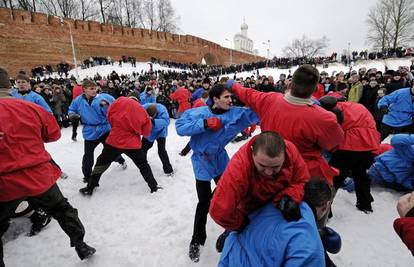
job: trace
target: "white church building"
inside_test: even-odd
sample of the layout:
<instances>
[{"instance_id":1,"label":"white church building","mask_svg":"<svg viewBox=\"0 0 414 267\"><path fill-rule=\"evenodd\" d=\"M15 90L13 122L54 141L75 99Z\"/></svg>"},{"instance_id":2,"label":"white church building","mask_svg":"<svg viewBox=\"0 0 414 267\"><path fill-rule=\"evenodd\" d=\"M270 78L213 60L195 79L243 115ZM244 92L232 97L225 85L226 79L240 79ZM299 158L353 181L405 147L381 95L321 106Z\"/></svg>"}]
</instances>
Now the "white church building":
<instances>
[{"instance_id":1,"label":"white church building","mask_svg":"<svg viewBox=\"0 0 414 267\"><path fill-rule=\"evenodd\" d=\"M247 34L248 26L243 19L243 22L241 26L241 32L234 35L233 41L234 45L234 49L245 53L253 54L256 52L253 50L254 44L253 40L249 38Z\"/></svg>"}]
</instances>

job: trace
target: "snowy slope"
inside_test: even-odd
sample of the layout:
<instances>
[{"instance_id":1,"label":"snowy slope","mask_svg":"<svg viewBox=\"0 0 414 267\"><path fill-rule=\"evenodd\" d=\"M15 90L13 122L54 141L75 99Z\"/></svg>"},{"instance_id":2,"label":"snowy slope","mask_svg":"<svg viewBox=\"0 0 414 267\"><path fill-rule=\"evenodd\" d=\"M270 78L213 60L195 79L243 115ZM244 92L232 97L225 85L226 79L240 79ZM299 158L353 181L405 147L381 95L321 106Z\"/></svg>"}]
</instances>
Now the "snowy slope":
<instances>
[{"instance_id":1,"label":"snowy slope","mask_svg":"<svg viewBox=\"0 0 414 267\"><path fill-rule=\"evenodd\" d=\"M85 262L80 262L74 250L69 247L69 241L56 222L52 221L40 234L34 237L26 237L23 233L16 239L5 243L5 262L9 267L78 266L91 266L102 267L125 266L159 267L164 266L216 266L220 256L215 252L215 240L222 230L210 218L207 227L208 237L199 264L192 263L187 256L188 245L192 234L193 218L197 199L195 189L195 184L189 155L182 157L177 154L185 145L189 139L177 136L173 120L170 126L167 147L171 161L176 172L175 177L167 177L163 174L160 160L154 146L149 152L149 161L157 181L165 188L154 194L150 194L148 188L131 160L127 158L128 168L124 172L115 162L103 176L99 188L91 198L81 196L77 189L85 185L81 182L82 175L80 167L83 150L83 141L74 142L70 141L71 129L63 129L61 138L58 142L47 145L47 149L70 177L66 180L58 180L59 186L72 205L77 208L87 231L85 240L98 249L96 255ZM371 266L375 267L404 266L413 266L413 258L394 232L392 226L393 219L397 217L395 206L400 194L383 188L373 188L374 201L373 205L374 213L367 215L360 212L354 207L355 195L341 190L334 201L334 216L328 224L342 234L343 246L341 253L332 259L340 266ZM242 144L229 144L227 148L231 156ZM100 145L96 151L96 155L102 150Z\"/></svg>"}]
</instances>

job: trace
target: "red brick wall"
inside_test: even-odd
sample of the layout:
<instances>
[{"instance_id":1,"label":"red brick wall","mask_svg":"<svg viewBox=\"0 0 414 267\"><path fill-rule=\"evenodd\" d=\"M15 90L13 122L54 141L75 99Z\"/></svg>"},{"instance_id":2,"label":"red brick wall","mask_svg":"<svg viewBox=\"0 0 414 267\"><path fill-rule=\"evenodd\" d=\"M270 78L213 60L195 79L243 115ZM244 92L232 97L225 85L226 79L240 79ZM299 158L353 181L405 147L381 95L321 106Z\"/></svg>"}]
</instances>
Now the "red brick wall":
<instances>
[{"instance_id":1,"label":"red brick wall","mask_svg":"<svg viewBox=\"0 0 414 267\"><path fill-rule=\"evenodd\" d=\"M136 57L138 61L147 61L152 57L179 62L194 63L199 63L203 57L211 64L221 64L228 65L230 61L230 50L210 41L190 35L180 35L161 32L150 32L144 29L123 27L96 22L65 19L63 25L60 22L59 18L40 13L33 13L25 11L0 8L0 65L8 69L11 75L15 75L20 70L30 71L35 66L49 64L55 65L63 61L73 64L73 60L69 29L69 25L71 26L75 47L77 61L81 62L91 56L109 56L113 59L118 59L123 55ZM232 50L232 56L234 64L264 60L262 58Z\"/></svg>"}]
</instances>

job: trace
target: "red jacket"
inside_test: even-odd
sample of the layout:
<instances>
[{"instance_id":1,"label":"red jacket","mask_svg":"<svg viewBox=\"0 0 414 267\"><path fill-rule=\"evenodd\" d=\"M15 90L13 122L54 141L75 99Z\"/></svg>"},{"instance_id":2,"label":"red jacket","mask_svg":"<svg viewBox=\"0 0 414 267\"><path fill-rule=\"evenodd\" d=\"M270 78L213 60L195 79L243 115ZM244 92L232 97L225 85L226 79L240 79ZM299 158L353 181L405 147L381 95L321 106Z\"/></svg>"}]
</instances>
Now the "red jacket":
<instances>
[{"instance_id":1,"label":"red jacket","mask_svg":"<svg viewBox=\"0 0 414 267\"><path fill-rule=\"evenodd\" d=\"M178 112L183 112L186 110L191 108L191 103L190 105L189 99L191 98L191 94L190 91L183 87L179 87L174 93L170 94L170 98L173 100L177 101L179 105L177 113Z\"/></svg>"},{"instance_id":2,"label":"red jacket","mask_svg":"<svg viewBox=\"0 0 414 267\"><path fill-rule=\"evenodd\" d=\"M294 143L301 154L308 167L309 172L312 176L325 177L328 181L332 183L333 177L339 175L339 171L329 165L323 158L321 154L322 150L333 151L343 141L344 133L337 121L336 116L332 113L325 110L317 105L302 105L292 104L286 101L283 95L279 93L264 93L251 89L243 88L240 84L235 83L232 88L242 102L246 103L249 106L256 112L260 119L260 126L262 131L275 131L281 134L282 137Z\"/></svg>"},{"instance_id":3,"label":"red jacket","mask_svg":"<svg viewBox=\"0 0 414 267\"><path fill-rule=\"evenodd\" d=\"M44 142L52 142L58 140L61 135L60 129L54 117L38 105L26 101L15 99L0 99L0 132L4 133L3 137L0 141L0 202L5 202L14 200L29 196L35 196L45 192L53 185L60 176L61 172L57 165L51 162L51 156L45 149Z\"/></svg>"},{"instance_id":4,"label":"red jacket","mask_svg":"<svg viewBox=\"0 0 414 267\"><path fill-rule=\"evenodd\" d=\"M393 225L396 232L407 247L411 252L414 257L414 217L402 217L404 218L399 218L395 220Z\"/></svg>"},{"instance_id":5,"label":"red jacket","mask_svg":"<svg viewBox=\"0 0 414 267\"><path fill-rule=\"evenodd\" d=\"M74 99L83 93L83 87L80 85L75 85L73 88L72 95L72 99Z\"/></svg>"},{"instance_id":6,"label":"red jacket","mask_svg":"<svg viewBox=\"0 0 414 267\"><path fill-rule=\"evenodd\" d=\"M325 95L324 87L325 86L320 83L317 84L317 88L316 90L313 94L312 96L317 99L319 99Z\"/></svg>"},{"instance_id":7,"label":"red jacket","mask_svg":"<svg viewBox=\"0 0 414 267\"><path fill-rule=\"evenodd\" d=\"M108 120L111 126L111 130L106 140L106 143L116 148L123 149L140 149L142 144L141 141L141 135L145 136L149 136L152 128L152 124L149 116L144 108L136 101L127 97L120 97L110 105L107 115Z\"/></svg>"},{"instance_id":8,"label":"red jacket","mask_svg":"<svg viewBox=\"0 0 414 267\"><path fill-rule=\"evenodd\" d=\"M200 107L204 106L207 106L207 104L202 101L200 97L199 100L198 98L195 102L194 100L193 107L194 108Z\"/></svg>"},{"instance_id":9,"label":"red jacket","mask_svg":"<svg viewBox=\"0 0 414 267\"><path fill-rule=\"evenodd\" d=\"M286 140L286 148L285 161L276 179L271 179L263 177L256 171L253 160L251 147L255 139L255 137L246 144L233 156L221 177L212 199L209 212L211 216L216 222L227 230L237 230L242 226L248 215L270 201L276 204L284 195L290 196L296 203L302 200L304 192L304 185L308 180L310 176L305 163L294 144Z\"/></svg>"},{"instance_id":10,"label":"red jacket","mask_svg":"<svg viewBox=\"0 0 414 267\"><path fill-rule=\"evenodd\" d=\"M345 133L344 140L338 148L338 150L359 151L375 151L379 149L380 141L380 135L376 128L376 124L374 119L370 112L361 104L350 102L338 102L336 107L343 112L344 119L341 126Z\"/></svg>"}]
</instances>

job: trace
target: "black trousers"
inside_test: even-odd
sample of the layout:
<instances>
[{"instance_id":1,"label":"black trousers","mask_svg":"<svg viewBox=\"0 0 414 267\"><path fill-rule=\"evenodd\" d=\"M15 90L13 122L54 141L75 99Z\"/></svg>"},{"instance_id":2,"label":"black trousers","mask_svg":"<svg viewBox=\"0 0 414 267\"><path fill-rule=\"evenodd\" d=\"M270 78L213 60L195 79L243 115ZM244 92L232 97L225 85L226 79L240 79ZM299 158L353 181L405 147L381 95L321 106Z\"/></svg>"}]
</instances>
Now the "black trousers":
<instances>
[{"instance_id":1,"label":"black trousers","mask_svg":"<svg viewBox=\"0 0 414 267\"><path fill-rule=\"evenodd\" d=\"M7 202L0 202L0 267L4 266L3 257L3 246L1 238L7 230L9 226L9 220L15 210L22 201L26 200L33 208L40 208L57 220L60 226L70 239L70 244L72 247L77 245L82 242L85 234L85 230L78 216L77 209L73 208L62 194L56 183L52 187L45 192L39 195Z\"/></svg>"},{"instance_id":2,"label":"black trousers","mask_svg":"<svg viewBox=\"0 0 414 267\"><path fill-rule=\"evenodd\" d=\"M193 233L191 244L197 243L203 245L204 245L207 237L206 233L206 229L207 217L211 200L214 192L212 192L211 187L211 181L206 181L196 180L196 188L197 192L198 202L195 215ZM217 186L217 184L221 176L217 176L219 177L213 178Z\"/></svg>"},{"instance_id":3,"label":"black trousers","mask_svg":"<svg viewBox=\"0 0 414 267\"><path fill-rule=\"evenodd\" d=\"M160 137L156 139L158 148L158 154L163 166L163 169L164 173L168 174L173 172L173 169L169 159L169 157L165 147L166 143L166 138L164 137ZM147 159L147 153L149 149L153 146L154 142L149 142L146 138L142 138L142 148L141 148L145 156L146 161Z\"/></svg>"},{"instance_id":4,"label":"black trousers","mask_svg":"<svg viewBox=\"0 0 414 267\"><path fill-rule=\"evenodd\" d=\"M187 155L191 150L190 143L189 141L183 149L182 148L181 154L183 155Z\"/></svg>"},{"instance_id":5,"label":"black trousers","mask_svg":"<svg viewBox=\"0 0 414 267\"><path fill-rule=\"evenodd\" d=\"M373 203L373 198L370 192L370 185L371 181L369 177L366 172L368 168L372 165L374 156L371 152L367 151L359 152L361 151L353 151L339 150L334 152L329 163L332 166L340 170L340 175L335 177L334 178L334 186L336 191L342 185L347 176L352 176L355 184L355 190L357 201L361 206L366 207L370 207L372 201Z\"/></svg>"},{"instance_id":6,"label":"black trousers","mask_svg":"<svg viewBox=\"0 0 414 267\"><path fill-rule=\"evenodd\" d=\"M157 187L157 183L154 177L151 169L142 150L140 149L118 149L107 144L105 144L101 154L97 157L97 162L92 172L89 182L88 186L93 187L97 186L102 175L109 167L112 161L119 157L122 153L126 154L134 163L140 171L144 179L147 183L150 189L153 189Z\"/></svg>"},{"instance_id":7,"label":"black trousers","mask_svg":"<svg viewBox=\"0 0 414 267\"><path fill-rule=\"evenodd\" d=\"M84 143L84 153L82 163L82 170L84 177L89 177L91 176L92 168L94 164L94 151L97 146L101 143L101 144L105 145L106 138L108 137L109 133L109 132L95 140L85 140ZM122 164L126 161L125 160L119 153L118 157L114 158L113 161L115 161L121 164Z\"/></svg>"},{"instance_id":8,"label":"black trousers","mask_svg":"<svg viewBox=\"0 0 414 267\"><path fill-rule=\"evenodd\" d=\"M409 125L400 127L393 127L383 123L382 122L380 130L381 136L381 141L382 141L388 136L391 134L408 133L413 134L414 132L414 124Z\"/></svg>"},{"instance_id":9,"label":"black trousers","mask_svg":"<svg viewBox=\"0 0 414 267\"><path fill-rule=\"evenodd\" d=\"M72 138L75 137L76 139L77 135L77 130L79 123L79 119L72 119Z\"/></svg>"}]
</instances>

